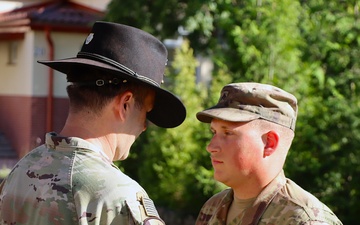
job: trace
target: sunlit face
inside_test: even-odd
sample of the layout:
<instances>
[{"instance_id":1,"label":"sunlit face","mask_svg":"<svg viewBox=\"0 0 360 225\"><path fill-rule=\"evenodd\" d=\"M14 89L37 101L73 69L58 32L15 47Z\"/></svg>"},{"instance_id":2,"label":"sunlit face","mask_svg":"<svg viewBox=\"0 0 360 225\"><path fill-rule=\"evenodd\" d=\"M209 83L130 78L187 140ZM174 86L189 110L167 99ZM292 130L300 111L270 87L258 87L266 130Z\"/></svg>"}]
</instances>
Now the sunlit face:
<instances>
[{"instance_id":1,"label":"sunlit face","mask_svg":"<svg viewBox=\"0 0 360 225\"><path fill-rule=\"evenodd\" d=\"M254 128L251 124L253 122L229 122L217 119L213 119L211 123L211 129L213 136L207 147L207 150L210 154L212 163L214 170L214 178L219 181L229 186L234 188L240 185L245 185L250 179L254 179L259 171L259 165L263 156L264 142L262 141L261 132Z\"/></svg>"},{"instance_id":2,"label":"sunlit face","mask_svg":"<svg viewBox=\"0 0 360 225\"><path fill-rule=\"evenodd\" d=\"M147 127L146 122L146 117L147 113L151 111L153 108L155 96L155 92L150 92L146 97L144 100L144 104L141 108L136 104L138 103L133 102L131 114L128 118L126 122L126 134L122 133L123 138L121 138L121 145L120 149L122 149L121 152L123 153L119 159L122 160L127 158L128 157L130 148L135 141L138 136L144 131L145 131Z\"/></svg>"}]
</instances>

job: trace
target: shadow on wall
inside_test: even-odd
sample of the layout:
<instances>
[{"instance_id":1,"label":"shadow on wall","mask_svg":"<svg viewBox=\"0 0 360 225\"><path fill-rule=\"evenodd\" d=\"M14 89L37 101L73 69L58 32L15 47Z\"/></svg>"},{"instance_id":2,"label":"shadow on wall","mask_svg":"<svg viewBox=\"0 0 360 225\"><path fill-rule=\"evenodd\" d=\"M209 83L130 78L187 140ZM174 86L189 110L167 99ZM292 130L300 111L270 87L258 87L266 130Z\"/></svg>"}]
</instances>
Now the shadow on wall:
<instances>
[{"instance_id":1,"label":"shadow on wall","mask_svg":"<svg viewBox=\"0 0 360 225\"><path fill-rule=\"evenodd\" d=\"M18 160L18 157L15 151L10 145L4 134L1 131L0 134L0 179L2 179L7 176L7 175L13 167L14 167Z\"/></svg>"}]
</instances>

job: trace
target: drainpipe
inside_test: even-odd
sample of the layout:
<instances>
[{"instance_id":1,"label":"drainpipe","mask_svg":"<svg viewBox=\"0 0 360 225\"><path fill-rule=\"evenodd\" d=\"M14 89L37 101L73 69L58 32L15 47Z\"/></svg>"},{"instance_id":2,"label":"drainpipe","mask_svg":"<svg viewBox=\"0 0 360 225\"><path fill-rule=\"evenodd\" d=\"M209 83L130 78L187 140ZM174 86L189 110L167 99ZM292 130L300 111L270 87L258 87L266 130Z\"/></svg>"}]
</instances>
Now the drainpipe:
<instances>
[{"instance_id":1,"label":"drainpipe","mask_svg":"<svg viewBox=\"0 0 360 225\"><path fill-rule=\"evenodd\" d=\"M54 71L53 69L49 67L48 86L48 93L46 105L46 132L54 131L53 130L53 85L54 79L53 77ZM45 30L47 42L48 43L49 55L49 60L54 60L54 48L53 41L51 37L50 27L47 27Z\"/></svg>"}]
</instances>

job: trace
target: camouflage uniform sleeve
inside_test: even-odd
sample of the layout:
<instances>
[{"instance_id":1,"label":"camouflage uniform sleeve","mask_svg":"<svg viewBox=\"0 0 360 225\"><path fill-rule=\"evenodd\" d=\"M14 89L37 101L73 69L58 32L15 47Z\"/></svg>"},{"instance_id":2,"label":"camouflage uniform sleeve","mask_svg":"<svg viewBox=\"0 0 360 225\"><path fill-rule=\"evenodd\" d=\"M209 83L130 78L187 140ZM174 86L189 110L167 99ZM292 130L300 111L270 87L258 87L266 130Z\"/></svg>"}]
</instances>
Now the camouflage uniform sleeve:
<instances>
[{"instance_id":1,"label":"camouflage uniform sleeve","mask_svg":"<svg viewBox=\"0 0 360 225\"><path fill-rule=\"evenodd\" d=\"M148 196L144 189L135 181L121 172L115 165L111 165L106 162L93 157L89 157L89 154L82 156L80 152L76 159L81 163L75 165L73 179L74 195L77 211L81 218L80 220L85 224L134 224L138 225L147 224L164 224L160 218L151 199Z\"/></svg>"}]
</instances>

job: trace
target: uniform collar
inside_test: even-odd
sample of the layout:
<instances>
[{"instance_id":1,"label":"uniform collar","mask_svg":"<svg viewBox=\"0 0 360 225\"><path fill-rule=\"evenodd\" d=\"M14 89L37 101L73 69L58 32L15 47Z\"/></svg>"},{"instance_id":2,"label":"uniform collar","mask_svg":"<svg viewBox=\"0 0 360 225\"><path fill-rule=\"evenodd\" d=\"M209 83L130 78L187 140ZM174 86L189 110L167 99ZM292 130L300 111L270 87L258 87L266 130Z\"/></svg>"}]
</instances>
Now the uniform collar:
<instances>
[{"instance_id":1,"label":"uniform collar","mask_svg":"<svg viewBox=\"0 0 360 225\"><path fill-rule=\"evenodd\" d=\"M93 151L98 153L103 156L106 160L112 163L108 156L104 153L102 149L87 141L83 139L75 137L68 137L60 136L56 133L54 132L50 132L46 134L45 141L45 145L49 148L56 149L54 150L75 149L85 149Z\"/></svg>"}]
</instances>

